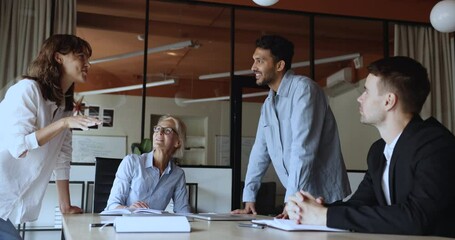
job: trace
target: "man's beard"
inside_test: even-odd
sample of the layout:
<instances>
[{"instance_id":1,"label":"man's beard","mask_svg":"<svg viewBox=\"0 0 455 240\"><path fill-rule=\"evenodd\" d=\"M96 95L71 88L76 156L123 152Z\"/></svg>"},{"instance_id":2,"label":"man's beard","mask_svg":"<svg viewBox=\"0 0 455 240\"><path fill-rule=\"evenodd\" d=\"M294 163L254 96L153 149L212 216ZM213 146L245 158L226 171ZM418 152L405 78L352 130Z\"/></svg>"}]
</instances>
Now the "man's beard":
<instances>
[{"instance_id":1,"label":"man's beard","mask_svg":"<svg viewBox=\"0 0 455 240\"><path fill-rule=\"evenodd\" d=\"M274 80L275 76L275 75L272 76L268 75L268 77L265 77L264 75L263 80L262 82L256 81L256 84L259 86L267 86Z\"/></svg>"}]
</instances>

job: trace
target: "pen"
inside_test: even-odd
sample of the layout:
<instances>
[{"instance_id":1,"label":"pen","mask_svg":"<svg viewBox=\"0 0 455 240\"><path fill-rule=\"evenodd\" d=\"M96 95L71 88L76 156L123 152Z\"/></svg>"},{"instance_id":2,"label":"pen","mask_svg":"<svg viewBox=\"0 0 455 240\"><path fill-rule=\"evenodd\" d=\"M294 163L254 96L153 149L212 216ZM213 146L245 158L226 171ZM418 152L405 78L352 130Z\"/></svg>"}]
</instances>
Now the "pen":
<instances>
[{"instance_id":1,"label":"pen","mask_svg":"<svg viewBox=\"0 0 455 240\"><path fill-rule=\"evenodd\" d=\"M239 223L238 226L240 227L244 227L255 228L262 229L266 227L263 225L261 225L253 223L252 224L246 223Z\"/></svg>"},{"instance_id":2,"label":"pen","mask_svg":"<svg viewBox=\"0 0 455 240\"><path fill-rule=\"evenodd\" d=\"M91 222L90 227L102 227L109 226L113 226L113 223L92 223Z\"/></svg>"}]
</instances>

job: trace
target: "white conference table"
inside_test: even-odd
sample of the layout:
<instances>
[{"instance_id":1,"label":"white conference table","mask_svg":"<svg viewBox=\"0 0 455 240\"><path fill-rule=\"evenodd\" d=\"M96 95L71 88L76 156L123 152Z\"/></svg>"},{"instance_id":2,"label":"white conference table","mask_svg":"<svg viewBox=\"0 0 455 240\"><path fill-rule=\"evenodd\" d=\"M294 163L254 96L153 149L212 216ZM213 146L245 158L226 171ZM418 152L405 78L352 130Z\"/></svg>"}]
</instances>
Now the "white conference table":
<instances>
[{"instance_id":1,"label":"white conference table","mask_svg":"<svg viewBox=\"0 0 455 240\"><path fill-rule=\"evenodd\" d=\"M263 229L239 227L237 221L215 221L195 220L190 222L191 228L191 233L116 233L114 227L106 227L102 229L98 227L93 228L89 226L92 223L99 223L107 218L96 214L63 214L63 232L62 237L66 240L87 240L91 239L102 240L131 240L154 239L167 240L165 239L180 240L248 240L254 239L269 240L278 240L282 239L291 240L303 239L320 240L340 240L357 239L362 240L366 239L371 240L436 240L449 239L451 238L415 236L374 234L369 234L345 232L313 232L309 231L289 232L268 227ZM242 221L246 223L249 221Z\"/></svg>"}]
</instances>

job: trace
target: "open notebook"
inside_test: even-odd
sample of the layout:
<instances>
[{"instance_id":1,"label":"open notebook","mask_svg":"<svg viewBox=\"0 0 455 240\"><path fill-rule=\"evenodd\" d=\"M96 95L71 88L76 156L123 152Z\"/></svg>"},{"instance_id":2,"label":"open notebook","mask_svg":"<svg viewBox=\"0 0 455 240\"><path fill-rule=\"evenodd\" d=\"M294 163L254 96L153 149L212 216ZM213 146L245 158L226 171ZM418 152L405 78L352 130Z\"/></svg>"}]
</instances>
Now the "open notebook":
<instances>
[{"instance_id":1,"label":"open notebook","mask_svg":"<svg viewBox=\"0 0 455 240\"><path fill-rule=\"evenodd\" d=\"M205 220L212 221L247 221L255 219L255 216L251 214L240 214L220 213L193 213L189 214L185 214L185 216L192 218Z\"/></svg>"},{"instance_id":2,"label":"open notebook","mask_svg":"<svg viewBox=\"0 0 455 240\"><path fill-rule=\"evenodd\" d=\"M125 208L123 209L117 209L105 210L100 213L100 215L119 215L138 214L160 214L167 213L167 211L153 209L143 208L139 208L133 209L129 208Z\"/></svg>"}]
</instances>

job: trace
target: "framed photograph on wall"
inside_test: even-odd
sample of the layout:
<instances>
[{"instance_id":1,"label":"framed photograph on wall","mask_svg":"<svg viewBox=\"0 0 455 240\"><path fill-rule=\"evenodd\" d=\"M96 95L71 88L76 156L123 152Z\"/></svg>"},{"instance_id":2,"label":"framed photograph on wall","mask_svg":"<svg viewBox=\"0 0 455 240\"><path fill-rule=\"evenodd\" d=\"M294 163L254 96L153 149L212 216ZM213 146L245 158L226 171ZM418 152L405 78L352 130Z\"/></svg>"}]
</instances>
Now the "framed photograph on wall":
<instances>
[{"instance_id":1,"label":"framed photograph on wall","mask_svg":"<svg viewBox=\"0 0 455 240\"><path fill-rule=\"evenodd\" d=\"M113 127L114 121L114 110L112 109L104 109L103 112L103 127Z\"/></svg>"},{"instance_id":2,"label":"framed photograph on wall","mask_svg":"<svg viewBox=\"0 0 455 240\"><path fill-rule=\"evenodd\" d=\"M88 116L91 117L95 118L100 119L100 107L98 106L88 106L87 108L88 112ZM91 129L98 129L98 125L93 126L89 127Z\"/></svg>"}]
</instances>

